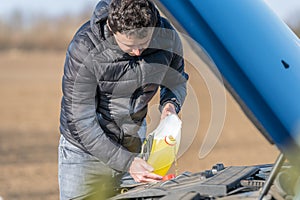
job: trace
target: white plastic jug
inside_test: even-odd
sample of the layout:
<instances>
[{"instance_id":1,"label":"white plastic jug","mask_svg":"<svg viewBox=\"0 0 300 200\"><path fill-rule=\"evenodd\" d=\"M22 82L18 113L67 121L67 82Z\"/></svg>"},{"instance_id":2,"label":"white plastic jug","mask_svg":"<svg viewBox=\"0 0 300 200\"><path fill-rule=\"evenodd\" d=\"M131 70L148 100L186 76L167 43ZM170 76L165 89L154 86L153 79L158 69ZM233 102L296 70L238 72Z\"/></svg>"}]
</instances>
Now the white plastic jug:
<instances>
[{"instance_id":1,"label":"white plastic jug","mask_svg":"<svg viewBox=\"0 0 300 200\"><path fill-rule=\"evenodd\" d=\"M181 135L181 125L182 123L178 116L173 113L162 120L156 129L148 135L153 137L152 145L149 157L147 161L154 169L154 173L158 174L162 176L166 175L166 174L175 160L177 155L180 143Z\"/></svg>"}]
</instances>

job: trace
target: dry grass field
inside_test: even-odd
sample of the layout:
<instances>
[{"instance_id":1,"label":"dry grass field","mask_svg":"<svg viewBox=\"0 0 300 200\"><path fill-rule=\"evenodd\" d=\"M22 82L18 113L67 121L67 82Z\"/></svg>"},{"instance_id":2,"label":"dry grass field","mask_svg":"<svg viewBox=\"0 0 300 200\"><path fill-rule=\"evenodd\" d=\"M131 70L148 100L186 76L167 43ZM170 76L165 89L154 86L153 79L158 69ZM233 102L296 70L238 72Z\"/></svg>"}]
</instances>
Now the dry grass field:
<instances>
[{"instance_id":1,"label":"dry grass field","mask_svg":"<svg viewBox=\"0 0 300 200\"><path fill-rule=\"evenodd\" d=\"M57 166L57 149L59 134L59 114L61 94L61 79L65 52L24 52L12 51L0 53L0 92L1 96L0 105L0 195L5 200L41 200L58 200ZM211 115L210 108L209 93L192 66L187 65L187 70L190 74L190 84L199 100L200 117L197 135L193 137L195 130L194 122L198 112L193 103L187 103L183 109L182 117L183 121L182 144L185 144L185 149L181 151L182 155L178 161L178 172L189 171L194 172L210 168L213 164L221 162L226 166L235 165L251 165L263 163L272 163L276 158L278 151L275 147L270 145L245 116L229 94L226 94L226 116L223 129L218 141L210 153L205 157L200 159L198 155L200 147L209 124ZM155 122L155 116L149 117ZM186 146L189 142L192 146Z\"/></svg>"}]
</instances>

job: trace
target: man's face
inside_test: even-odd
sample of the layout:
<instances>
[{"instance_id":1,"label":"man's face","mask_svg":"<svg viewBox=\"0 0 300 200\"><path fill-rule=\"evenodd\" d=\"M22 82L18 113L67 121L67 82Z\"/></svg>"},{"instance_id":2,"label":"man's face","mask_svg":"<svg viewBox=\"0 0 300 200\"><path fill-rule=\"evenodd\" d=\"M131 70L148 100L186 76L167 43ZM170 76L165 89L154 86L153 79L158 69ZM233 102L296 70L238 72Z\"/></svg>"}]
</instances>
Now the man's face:
<instances>
[{"instance_id":1,"label":"man's face","mask_svg":"<svg viewBox=\"0 0 300 200\"><path fill-rule=\"evenodd\" d=\"M121 50L127 53L131 56L140 56L145 49L148 48L150 42L152 37L153 31L148 31L147 36L143 38L138 38L134 36L128 36L125 34L120 33L118 32L115 34L114 35L116 41Z\"/></svg>"}]
</instances>

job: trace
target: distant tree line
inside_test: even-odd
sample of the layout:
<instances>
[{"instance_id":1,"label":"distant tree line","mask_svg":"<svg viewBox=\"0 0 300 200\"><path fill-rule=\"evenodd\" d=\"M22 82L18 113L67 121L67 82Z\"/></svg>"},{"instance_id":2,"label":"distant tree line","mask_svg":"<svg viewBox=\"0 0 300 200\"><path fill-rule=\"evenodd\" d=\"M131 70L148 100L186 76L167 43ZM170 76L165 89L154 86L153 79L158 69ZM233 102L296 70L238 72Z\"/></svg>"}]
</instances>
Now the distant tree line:
<instances>
[{"instance_id":1,"label":"distant tree line","mask_svg":"<svg viewBox=\"0 0 300 200\"><path fill-rule=\"evenodd\" d=\"M92 12L91 9L86 9L77 15L71 15L65 14L60 16L54 17L50 17L44 16L40 14L34 17L30 21L30 23L26 22L25 16L21 12L17 11L13 12L11 16L5 20L0 18L0 51L12 49L29 50L65 50L72 37L76 31L85 21L89 20ZM292 23L296 25L289 25L294 32L300 37L300 19L297 23Z\"/></svg>"},{"instance_id":2,"label":"distant tree line","mask_svg":"<svg viewBox=\"0 0 300 200\"><path fill-rule=\"evenodd\" d=\"M16 11L6 20L0 18L0 51L12 49L29 50L65 50L72 37L80 26L80 25L90 19L91 14L91 10L83 10L80 14L76 15L72 15L66 14L60 16L54 17L49 17L42 14L31 17L30 22L27 20L25 15L18 11Z\"/></svg>"}]
</instances>

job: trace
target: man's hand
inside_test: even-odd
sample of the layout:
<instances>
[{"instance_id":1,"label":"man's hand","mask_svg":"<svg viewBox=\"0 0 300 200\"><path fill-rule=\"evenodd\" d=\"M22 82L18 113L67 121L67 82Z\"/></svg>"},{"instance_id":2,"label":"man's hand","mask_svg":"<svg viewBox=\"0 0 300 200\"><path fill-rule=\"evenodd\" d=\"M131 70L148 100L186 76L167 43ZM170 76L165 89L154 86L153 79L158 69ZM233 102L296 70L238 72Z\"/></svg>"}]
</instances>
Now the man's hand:
<instances>
[{"instance_id":1,"label":"man's hand","mask_svg":"<svg viewBox=\"0 0 300 200\"><path fill-rule=\"evenodd\" d=\"M153 169L154 168L150 165L144 160L140 158L136 157L135 157L129 169L129 172L136 182L153 182L158 181L162 179L162 177L156 174L152 173Z\"/></svg>"},{"instance_id":2,"label":"man's hand","mask_svg":"<svg viewBox=\"0 0 300 200\"><path fill-rule=\"evenodd\" d=\"M162 120L167 116L171 114L177 114L176 111L175 106L171 103L166 103L166 104L163 109L161 115L161 120Z\"/></svg>"}]
</instances>

